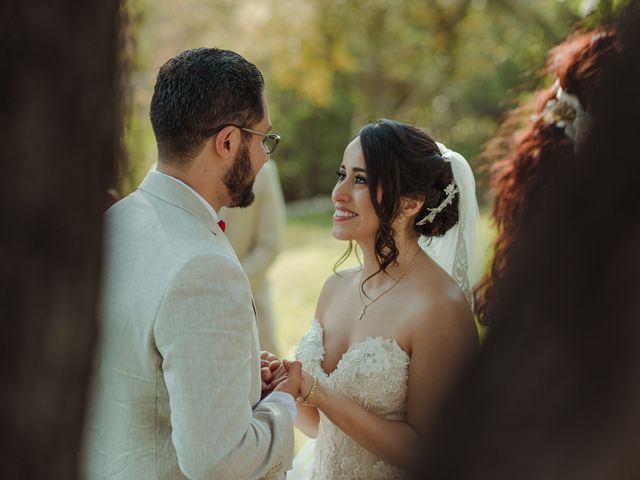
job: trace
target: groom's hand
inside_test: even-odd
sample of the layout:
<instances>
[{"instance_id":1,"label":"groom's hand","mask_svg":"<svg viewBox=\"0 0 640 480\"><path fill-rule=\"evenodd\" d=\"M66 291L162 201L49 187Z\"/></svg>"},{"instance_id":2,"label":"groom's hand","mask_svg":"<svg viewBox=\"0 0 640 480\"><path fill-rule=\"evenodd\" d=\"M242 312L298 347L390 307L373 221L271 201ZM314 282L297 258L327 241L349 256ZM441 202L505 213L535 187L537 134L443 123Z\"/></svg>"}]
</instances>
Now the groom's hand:
<instances>
[{"instance_id":1,"label":"groom's hand","mask_svg":"<svg viewBox=\"0 0 640 480\"><path fill-rule=\"evenodd\" d=\"M302 382L302 364L298 361L292 361L284 360L283 364L286 371L286 377L279 381L274 391L282 391L291 394L295 398L299 396L300 387Z\"/></svg>"},{"instance_id":2,"label":"groom's hand","mask_svg":"<svg viewBox=\"0 0 640 480\"><path fill-rule=\"evenodd\" d=\"M262 351L261 350L260 355L261 360L269 362L275 361L279 361L278 357L274 354L270 352L266 351Z\"/></svg>"},{"instance_id":3,"label":"groom's hand","mask_svg":"<svg viewBox=\"0 0 640 480\"><path fill-rule=\"evenodd\" d=\"M261 360L261 376L263 396L273 390L278 383L273 383L284 374L287 374L280 360L273 354L266 351L262 351L260 356Z\"/></svg>"}]
</instances>

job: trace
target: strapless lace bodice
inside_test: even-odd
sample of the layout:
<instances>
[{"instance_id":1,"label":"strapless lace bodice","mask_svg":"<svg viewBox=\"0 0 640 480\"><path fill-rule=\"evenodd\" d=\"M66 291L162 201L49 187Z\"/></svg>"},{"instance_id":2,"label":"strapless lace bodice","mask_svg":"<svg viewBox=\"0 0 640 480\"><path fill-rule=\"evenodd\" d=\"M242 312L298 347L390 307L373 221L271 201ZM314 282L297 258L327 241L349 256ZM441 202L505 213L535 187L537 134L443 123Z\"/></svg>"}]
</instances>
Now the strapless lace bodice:
<instances>
[{"instance_id":1,"label":"strapless lace bodice","mask_svg":"<svg viewBox=\"0 0 640 480\"><path fill-rule=\"evenodd\" d=\"M409 357L394 339L387 339L380 337L369 337L362 341L352 345L340 360L333 372L326 374L321 366L324 357L323 330L318 320L313 320L311 327L303 337L295 350L296 358L302 362L304 370L318 378L329 387L354 400L368 410L387 419L400 420L406 418L407 384ZM321 411L320 421L313 462L311 468L310 479L319 479L349 480L354 479L401 479L406 477L406 473L400 469L388 465L362 447L336 427Z\"/></svg>"}]
</instances>

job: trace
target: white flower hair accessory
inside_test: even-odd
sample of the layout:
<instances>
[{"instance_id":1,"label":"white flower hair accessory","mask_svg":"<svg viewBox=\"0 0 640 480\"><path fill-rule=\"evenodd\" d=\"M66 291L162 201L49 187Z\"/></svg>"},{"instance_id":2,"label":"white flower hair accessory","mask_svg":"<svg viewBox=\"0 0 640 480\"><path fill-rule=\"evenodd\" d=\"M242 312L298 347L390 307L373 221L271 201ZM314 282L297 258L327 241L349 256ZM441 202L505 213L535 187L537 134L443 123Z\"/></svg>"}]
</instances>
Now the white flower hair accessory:
<instances>
[{"instance_id":1,"label":"white flower hair accessory","mask_svg":"<svg viewBox=\"0 0 640 480\"><path fill-rule=\"evenodd\" d=\"M451 204L455 196L459 192L457 187L454 183L450 183L444 190L447 195L443 201L435 208L428 208L429 212L425 217L416 223L416 226L421 226L433 222L437 214L444 210L447 206Z\"/></svg>"},{"instance_id":2,"label":"white flower hair accessory","mask_svg":"<svg viewBox=\"0 0 640 480\"><path fill-rule=\"evenodd\" d=\"M565 135L573 141L576 145L581 142L582 138L590 125L592 117L584 109L580 102L579 98L575 95L567 93L560 85L559 79L554 84L554 88L556 92L555 98L548 100L541 115L546 125L553 125L564 130Z\"/></svg>"}]
</instances>

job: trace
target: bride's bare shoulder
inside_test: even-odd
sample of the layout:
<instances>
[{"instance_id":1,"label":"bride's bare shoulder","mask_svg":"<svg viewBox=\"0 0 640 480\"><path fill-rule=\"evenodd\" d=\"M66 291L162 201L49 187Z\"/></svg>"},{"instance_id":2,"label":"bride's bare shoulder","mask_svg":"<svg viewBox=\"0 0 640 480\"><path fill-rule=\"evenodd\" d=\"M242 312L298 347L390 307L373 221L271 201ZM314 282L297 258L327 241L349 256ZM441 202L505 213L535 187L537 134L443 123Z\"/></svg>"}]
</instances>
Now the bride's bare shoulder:
<instances>
[{"instance_id":1,"label":"bride's bare shoulder","mask_svg":"<svg viewBox=\"0 0 640 480\"><path fill-rule=\"evenodd\" d=\"M327 279L327 282L332 281L339 284L341 283L348 282L355 278L359 276L362 269L362 266L353 266L355 267L346 268L336 272Z\"/></svg>"},{"instance_id":2,"label":"bride's bare shoulder","mask_svg":"<svg viewBox=\"0 0 640 480\"><path fill-rule=\"evenodd\" d=\"M323 290L322 294L329 293L333 292L335 289L339 289L344 288L344 286L353 282L356 277L360 274L361 267L352 267L350 268L344 269L334 273L327 278L324 284Z\"/></svg>"},{"instance_id":3,"label":"bride's bare shoulder","mask_svg":"<svg viewBox=\"0 0 640 480\"><path fill-rule=\"evenodd\" d=\"M463 293L453 279L438 281L429 284L429 295L424 295L414 304L418 310L413 318L412 327L412 343L422 343L432 349L432 343L445 342L459 343L469 346L477 345L478 340L476 327L471 308Z\"/></svg>"}]
</instances>

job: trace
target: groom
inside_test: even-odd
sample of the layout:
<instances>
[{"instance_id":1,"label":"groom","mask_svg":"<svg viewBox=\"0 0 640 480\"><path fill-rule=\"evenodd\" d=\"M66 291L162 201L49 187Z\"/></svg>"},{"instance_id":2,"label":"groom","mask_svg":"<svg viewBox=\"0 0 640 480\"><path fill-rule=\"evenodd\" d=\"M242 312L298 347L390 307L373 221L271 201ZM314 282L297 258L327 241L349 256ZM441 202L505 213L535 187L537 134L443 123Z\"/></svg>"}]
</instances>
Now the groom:
<instances>
[{"instance_id":1,"label":"groom","mask_svg":"<svg viewBox=\"0 0 640 480\"><path fill-rule=\"evenodd\" d=\"M301 379L299 362L285 363L289 373L262 402L259 344L256 320L249 283L215 213L223 206L248 206L254 199L252 188L256 176L280 138L268 133L271 127L262 74L256 67L234 52L203 48L182 52L160 68L151 104L151 119L158 147L158 169L149 173L136 191L116 204L106 214L105 274L102 299L102 328L83 454L84 475L88 478L157 479L233 479L282 478L291 465L295 401Z\"/></svg>"}]
</instances>

